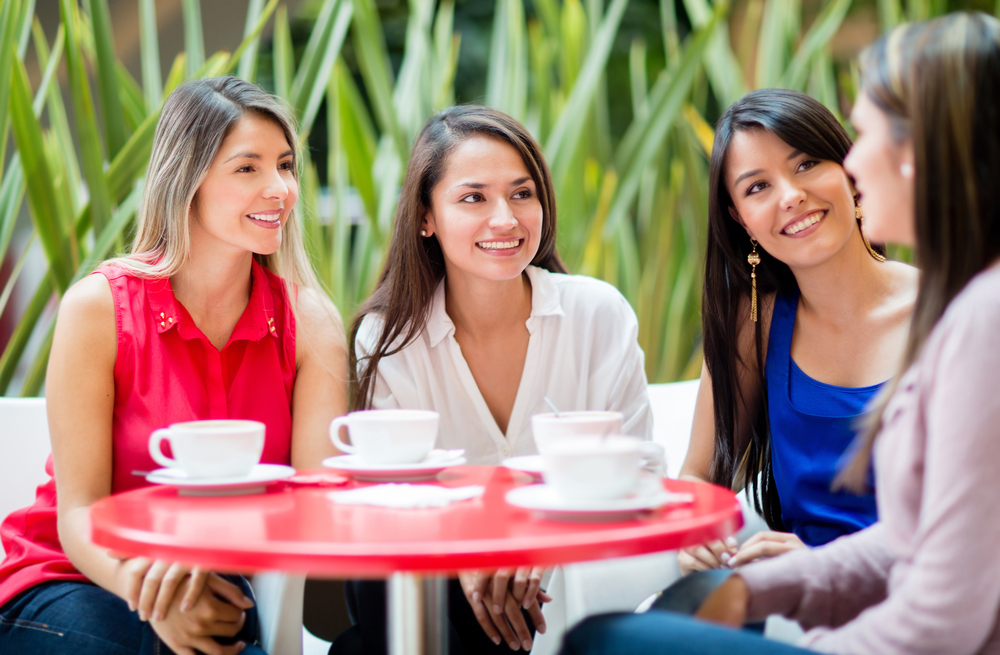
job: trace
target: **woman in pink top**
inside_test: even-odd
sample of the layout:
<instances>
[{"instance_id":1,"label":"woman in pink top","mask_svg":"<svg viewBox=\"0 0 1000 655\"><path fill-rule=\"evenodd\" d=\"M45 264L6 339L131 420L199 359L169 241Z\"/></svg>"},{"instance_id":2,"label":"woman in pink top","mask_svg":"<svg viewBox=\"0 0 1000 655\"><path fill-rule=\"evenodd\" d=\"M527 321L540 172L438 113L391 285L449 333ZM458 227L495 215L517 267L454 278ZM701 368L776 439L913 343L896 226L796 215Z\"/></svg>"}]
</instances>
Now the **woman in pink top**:
<instances>
[{"instance_id":1,"label":"woman in pink top","mask_svg":"<svg viewBox=\"0 0 1000 655\"><path fill-rule=\"evenodd\" d=\"M811 651L857 655L1000 653L1000 572L996 554L1000 536L1000 393L1000 160L1000 21L984 14L961 13L898 28L872 46L863 58L862 87L851 117L859 136L845 164L864 200L870 239L913 245L922 274L903 374L873 413L877 418L841 478L854 489L864 484L873 450L880 521L867 529L812 550L801 550L740 568L708 597L697 613L701 618L737 626L778 612L799 621L808 631L797 648L662 612L591 619L569 635L564 653L801 653Z\"/></svg>"},{"instance_id":2,"label":"woman in pink top","mask_svg":"<svg viewBox=\"0 0 1000 655\"><path fill-rule=\"evenodd\" d=\"M346 410L346 352L342 325L334 307L321 295L304 253L301 225L294 211L298 194L298 144L289 114L274 97L235 77L186 82L167 98L156 131L132 254L108 262L67 291L61 303L47 376L47 405L53 453L46 467L53 480L39 488L36 504L11 515L0 528L6 558L0 568L0 653L208 653L262 652L255 644L256 621L247 581L166 562L119 556L89 542L88 507L100 498L147 484L132 471L156 468L146 448L151 431L172 423L200 419L254 419L267 425L262 461L312 468L334 452L325 432L331 419Z\"/></svg>"}]
</instances>

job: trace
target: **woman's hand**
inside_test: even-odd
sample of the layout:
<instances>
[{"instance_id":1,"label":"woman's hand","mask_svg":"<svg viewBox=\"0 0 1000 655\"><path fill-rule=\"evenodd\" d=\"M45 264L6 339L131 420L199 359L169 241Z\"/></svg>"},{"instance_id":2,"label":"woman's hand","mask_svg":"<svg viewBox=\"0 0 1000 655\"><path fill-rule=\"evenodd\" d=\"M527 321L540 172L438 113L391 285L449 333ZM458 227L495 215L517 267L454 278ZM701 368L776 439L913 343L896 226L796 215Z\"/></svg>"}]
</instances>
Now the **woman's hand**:
<instances>
[{"instance_id":1,"label":"woman's hand","mask_svg":"<svg viewBox=\"0 0 1000 655\"><path fill-rule=\"evenodd\" d=\"M718 540L710 542L691 548L679 550L678 561L680 569L682 575L687 575L694 571L700 571L720 568L729 565L731 559L737 552L737 543L734 537L729 537L725 542Z\"/></svg>"},{"instance_id":2,"label":"woman's hand","mask_svg":"<svg viewBox=\"0 0 1000 655\"><path fill-rule=\"evenodd\" d=\"M467 571L459 573L459 579L464 593L480 625L489 638L497 644L504 640L512 650L524 649L530 650L532 643L529 629L521 611L525 604L530 617L539 633L544 633L546 628L540 604L553 600L538 588L543 569L523 567L517 570L501 569L492 574L486 571ZM523 594L518 598L511 587L515 587Z\"/></svg>"},{"instance_id":3,"label":"woman's hand","mask_svg":"<svg viewBox=\"0 0 1000 655\"><path fill-rule=\"evenodd\" d=\"M745 625L749 602L749 590L743 578L737 574L733 574L707 597L695 615L698 618L703 620L739 628Z\"/></svg>"},{"instance_id":4,"label":"woman's hand","mask_svg":"<svg viewBox=\"0 0 1000 655\"><path fill-rule=\"evenodd\" d=\"M194 604L204 588L207 574L204 570L141 557L125 558L109 553L121 560L122 596L132 611L137 611L141 621L163 619L180 585L187 580L184 596L180 604L181 611L185 611Z\"/></svg>"},{"instance_id":5,"label":"woman's hand","mask_svg":"<svg viewBox=\"0 0 1000 655\"><path fill-rule=\"evenodd\" d=\"M238 587L213 573L208 573L201 585L201 591L187 611L181 609L181 594L175 594L166 611L163 619L152 619L151 625L162 641L177 655L195 655L199 652L208 655L234 655L242 651L246 645L243 641L228 646L220 644L212 637L236 637L246 621L245 611L254 605ZM193 577L188 577L183 584L183 597L187 598L194 582Z\"/></svg>"},{"instance_id":6,"label":"woman's hand","mask_svg":"<svg viewBox=\"0 0 1000 655\"><path fill-rule=\"evenodd\" d=\"M755 534L743 544L728 562L728 566L735 568L760 559L765 559L777 556L793 550L807 547L798 536L793 533L766 531Z\"/></svg>"}]
</instances>

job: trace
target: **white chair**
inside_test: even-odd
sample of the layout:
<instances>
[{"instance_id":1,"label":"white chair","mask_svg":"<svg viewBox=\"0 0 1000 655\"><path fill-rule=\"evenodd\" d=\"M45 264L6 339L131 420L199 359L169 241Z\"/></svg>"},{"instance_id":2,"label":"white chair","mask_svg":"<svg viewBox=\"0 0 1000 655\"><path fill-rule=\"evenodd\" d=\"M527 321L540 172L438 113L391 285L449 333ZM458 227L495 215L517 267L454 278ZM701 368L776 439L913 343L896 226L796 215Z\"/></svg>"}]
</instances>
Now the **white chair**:
<instances>
[{"instance_id":1,"label":"white chair","mask_svg":"<svg viewBox=\"0 0 1000 655\"><path fill-rule=\"evenodd\" d=\"M0 520L5 519L10 513L34 503L36 488L49 480L43 467L51 451L44 398L16 398L0 397L0 473ZM262 640L265 650L273 655L302 655L303 637L312 644L316 639L302 629L302 600L305 577L271 573L255 575L251 582L254 589L261 624Z\"/></svg>"}]
</instances>

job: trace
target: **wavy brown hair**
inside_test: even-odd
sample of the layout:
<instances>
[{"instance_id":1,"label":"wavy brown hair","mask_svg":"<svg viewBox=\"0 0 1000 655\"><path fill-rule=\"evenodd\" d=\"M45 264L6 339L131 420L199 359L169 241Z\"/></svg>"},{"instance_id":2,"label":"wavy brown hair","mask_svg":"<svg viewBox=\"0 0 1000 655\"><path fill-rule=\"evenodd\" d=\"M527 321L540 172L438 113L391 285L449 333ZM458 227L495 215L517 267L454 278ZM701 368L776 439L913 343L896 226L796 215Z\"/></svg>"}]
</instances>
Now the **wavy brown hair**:
<instances>
[{"instance_id":1,"label":"wavy brown hair","mask_svg":"<svg viewBox=\"0 0 1000 655\"><path fill-rule=\"evenodd\" d=\"M845 129L825 106L803 93L781 89L763 89L749 93L728 108L717 124L710 166L707 251L702 306L703 337L705 362L712 381L715 434L710 476L713 482L728 487L745 488L757 511L773 529L782 529L780 503L773 475L761 321L753 322L753 358L759 395L747 396L740 371L752 368L739 351L739 335L750 319L751 271L746 259L753 246L744 228L729 213L734 204L725 184L726 160L731 141L739 132L761 130L773 133L790 146L810 156L842 165L852 143ZM762 296L793 291L797 284L790 268L758 246L761 264L756 267L757 291Z\"/></svg>"},{"instance_id":2,"label":"wavy brown hair","mask_svg":"<svg viewBox=\"0 0 1000 655\"><path fill-rule=\"evenodd\" d=\"M563 273L567 271L556 251L556 206L550 172L537 142L521 124L505 113L488 107L469 105L448 108L430 118L424 126L413 148L395 215L393 232L383 271L373 293L360 309L353 323L351 338L353 344L365 315L375 313L381 317L380 331L373 351L359 363L355 348L350 348L352 389L351 405L353 409L365 409L371 406L375 380L381 359L399 352L415 340L423 330L435 290L445 275L444 257L436 236L422 237L420 233L422 222L431 205L432 190L444 174L449 155L458 145L472 137L483 136L509 144L520 154L535 184L543 215L540 244L532 264L553 272Z\"/></svg>"},{"instance_id":3,"label":"wavy brown hair","mask_svg":"<svg viewBox=\"0 0 1000 655\"><path fill-rule=\"evenodd\" d=\"M1000 258L1000 27L1000 21L983 13L955 13L925 22L902 25L881 38L862 54L862 90L889 118L893 134L898 141L911 140L915 157L915 260L922 273L902 371L916 361L928 337L950 303L975 275ZM876 434L880 431L882 410L895 388L895 382L880 395L881 402L858 446L858 453L837 479L855 490L864 489Z\"/></svg>"}]
</instances>

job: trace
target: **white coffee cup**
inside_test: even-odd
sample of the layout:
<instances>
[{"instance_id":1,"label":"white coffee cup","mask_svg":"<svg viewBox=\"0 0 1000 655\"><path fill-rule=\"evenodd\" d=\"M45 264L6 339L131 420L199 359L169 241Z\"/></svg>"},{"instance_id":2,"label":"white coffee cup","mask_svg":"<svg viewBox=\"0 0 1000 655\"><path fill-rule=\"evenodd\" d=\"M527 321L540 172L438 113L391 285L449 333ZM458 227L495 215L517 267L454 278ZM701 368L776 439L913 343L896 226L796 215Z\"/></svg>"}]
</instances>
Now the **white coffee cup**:
<instances>
[{"instance_id":1,"label":"white coffee cup","mask_svg":"<svg viewBox=\"0 0 1000 655\"><path fill-rule=\"evenodd\" d=\"M611 411L563 411L557 416L554 412L532 415L532 431L539 454L544 456L551 446L565 439L586 435L602 436L612 434L620 434L622 430L623 416L621 412Z\"/></svg>"},{"instance_id":2,"label":"white coffee cup","mask_svg":"<svg viewBox=\"0 0 1000 655\"><path fill-rule=\"evenodd\" d=\"M380 409L353 412L333 420L330 426L330 437L335 447L344 452L357 455L365 464L397 464L416 463L422 461L434 447L438 433L439 413L427 410L392 409ZM340 427L347 427L351 442L347 443L341 438Z\"/></svg>"},{"instance_id":3,"label":"white coffee cup","mask_svg":"<svg viewBox=\"0 0 1000 655\"><path fill-rule=\"evenodd\" d=\"M265 423L248 420L200 420L173 424L153 432L149 441L149 453L156 462L165 467L182 469L189 478L225 478L246 476L260 460L265 440ZM163 454L161 447L163 440L169 441L174 458L170 458Z\"/></svg>"},{"instance_id":4,"label":"white coffee cup","mask_svg":"<svg viewBox=\"0 0 1000 655\"><path fill-rule=\"evenodd\" d=\"M559 496L568 503L581 501L615 499L624 497L634 490L639 478L641 457L640 440L634 437L615 435L605 437L584 435L554 443L543 457L545 482L553 487Z\"/></svg>"}]
</instances>

